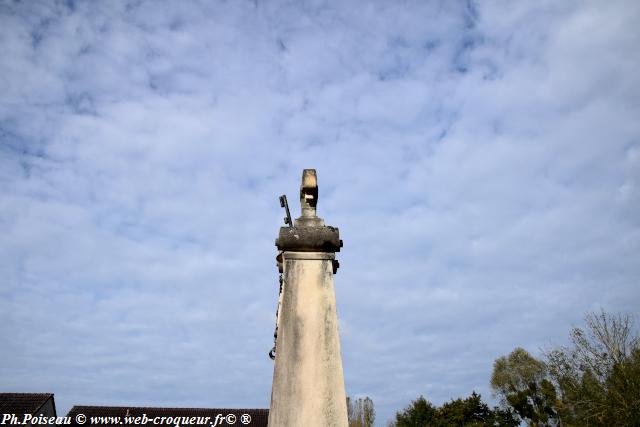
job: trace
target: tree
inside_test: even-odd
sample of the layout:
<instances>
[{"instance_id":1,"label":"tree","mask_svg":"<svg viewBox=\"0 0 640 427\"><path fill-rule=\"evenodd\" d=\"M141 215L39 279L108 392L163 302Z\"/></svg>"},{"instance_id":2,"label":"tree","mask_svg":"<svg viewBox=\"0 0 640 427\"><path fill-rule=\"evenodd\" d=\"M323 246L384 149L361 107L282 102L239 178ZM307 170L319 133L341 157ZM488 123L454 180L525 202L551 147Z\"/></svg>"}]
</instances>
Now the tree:
<instances>
[{"instance_id":1,"label":"tree","mask_svg":"<svg viewBox=\"0 0 640 427\"><path fill-rule=\"evenodd\" d=\"M419 396L416 400L412 401L410 405L401 412L397 412L395 426L398 427L421 427L431 425L428 423L432 422L436 412L436 408L422 396Z\"/></svg>"},{"instance_id":2,"label":"tree","mask_svg":"<svg viewBox=\"0 0 640 427\"><path fill-rule=\"evenodd\" d=\"M402 427L448 427L452 426L469 427L485 426L500 427L517 427L519 423L514 413L507 409L503 410L499 408L490 409L486 403L482 402L480 395L474 392L466 399L459 398L443 404L441 407L435 407L422 396L417 399L401 412L397 412L395 424L390 422L389 426Z\"/></svg>"},{"instance_id":3,"label":"tree","mask_svg":"<svg viewBox=\"0 0 640 427\"><path fill-rule=\"evenodd\" d=\"M354 401L349 397L347 397L347 407L349 427L373 427L375 420L375 411L373 402L368 396L363 399L361 397Z\"/></svg>"},{"instance_id":4,"label":"tree","mask_svg":"<svg viewBox=\"0 0 640 427\"><path fill-rule=\"evenodd\" d=\"M548 371L545 363L532 357L527 351L521 348L516 348L507 356L503 356L495 360L491 380L491 387L500 398L503 406L512 408L519 417L531 426L553 426L557 424L558 415L556 409L557 399L555 387L548 378Z\"/></svg>"},{"instance_id":5,"label":"tree","mask_svg":"<svg viewBox=\"0 0 640 427\"><path fill-rule=\"evenodd\" d=\"M464 399L459 398L446 403L437 409L436 416L433 425L437 427L458 426L472 427L479 426L517 427L519 423L516 417L511 411L498 408L490 409L488 405L481 400L481 396L474 391L468 398Z\"/></svg>"},{"instance_id":6,"label":"tree","mask_svg":"<svg viewBox=\"0 0 640 427\"><path fill-rule=\"evenodd\" d=\"M614 365L611 373L607 380L606 387L608 391L606 405L608 409L607 414L610 420L614 420L620 425L629 425L640 426L640 348L635 348L630 351L630 355L618 364Z\"/></svg>"},{"instance_id":7,"label":"tree","mask_svg":"<svg viewBox=\"0 0 640 427\"><path fill-rule=\"evenodd\" d=\"M640 341L637 335L633 335L633 319L628 315L601 313L590 313L585 317L586 329L574 328L570 335L572 345L551 350L546 354L551 376L558 387L560 394L559 416L564 426L598 426L613 425L640 426Z\"/></svg>"}]
</instances>

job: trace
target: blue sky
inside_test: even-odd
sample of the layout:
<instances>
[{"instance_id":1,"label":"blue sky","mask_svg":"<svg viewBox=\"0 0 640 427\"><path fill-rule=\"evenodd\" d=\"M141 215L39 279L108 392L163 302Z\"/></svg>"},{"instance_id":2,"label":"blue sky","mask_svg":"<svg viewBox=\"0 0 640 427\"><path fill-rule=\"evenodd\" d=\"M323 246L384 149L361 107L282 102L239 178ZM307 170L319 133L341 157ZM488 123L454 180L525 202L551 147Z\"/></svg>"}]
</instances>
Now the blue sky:
<instances>
[{"instance_id":1,"label":"blue sky","mask_svg":"<svg viewBox=\"0 0 640 427\"><path fill-rule=\"evenodd\" d=\"M568 331L591 310L624 311L638 316L640 265L640 3L633 1L352 2L292 1L169 2L123 1L94 2L6 1L0 5L0 293L0 387L7 391L53 391L61 414L75 404L225 407L268 407L273 365L266 352L271 348L277 292L274 240L283 219L277 196L288 194L294 215L300 215L297 194L302 168L317 168L320 190L318 214L340 229L344 244L336 286L347 394L373 398L380 426L420 394L437 404L477 391L490 400L489 380L493 361L519 345L539 356L543 348L566 343Z\"/></svg>"}]
</instances>

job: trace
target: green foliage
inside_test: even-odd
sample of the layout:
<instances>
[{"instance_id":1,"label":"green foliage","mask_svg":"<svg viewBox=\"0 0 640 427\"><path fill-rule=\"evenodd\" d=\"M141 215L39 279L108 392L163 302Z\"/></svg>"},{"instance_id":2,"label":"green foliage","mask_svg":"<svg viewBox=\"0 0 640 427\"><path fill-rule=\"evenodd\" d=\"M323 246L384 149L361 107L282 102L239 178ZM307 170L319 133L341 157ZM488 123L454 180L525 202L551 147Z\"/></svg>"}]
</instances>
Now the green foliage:
<instances>
[{"instance_id":1,"label":"green foliage","mask_svg":"<svg viewBox=\"0 0 640 427\"><path fill-rule=\"evenodd\" d=\"M513 413L509 411L501 410L498 408L490 409L486 403L482 402L480 395L473 392L471 396L465 399L456 399L442 405L437 411L433 426L441 427L452 426L510 426L514 427L519 424Z\"/></svg>"},{"instance_id":2,"label":"green foliage","mask_svg":"<svg viewBox=\"0 0 640 427\"><path fill-rule=\"evenodd\" d=\"M544 363L534 358L525 350L521 348L516 348L507 356L500 357L495 361L491 381L491 387L502 395L512 394L527 388L529 384L539 382L544 376L546 371L546 367Z\"/></svg>"},{"instance_id":3,"label":"green foliage","mask_svg":"<svg viewBox=\"0 0 640 427\"><path fill-rule=\"evenodd\" d=\"M640 426L640 340L633 333L633 323L630 316L609 314L602 312L586 315L586 329L576 328L571 332L571 346L555 348L545 354L546 362L535 359L522 348L517 348L510 354L495 360L491 383L492 388L501 399L503 406L511 409L530 426Z\"/></svg>"},{"instance_id":4,"label":"green foliage","mask_svg":"<svg viewBox=\"0 0 640 427\"><path fill-rule=\"evenodd\" d=\"M469 427L484 426L507 427L518 427L518 421L511 411L498 408L490 409L486 403L482 402L480 395L474 392L466 399L459 398L443 404L440 408L435 407L422 396L415 400L403 411L396 414L396 418L395 427L447 427L452 426Z\"/></svg>"},{"instance_id":5,"label":"green foliage","mask_svg":"<svg viewBox=\"0 0 640 427\"><path fill-rule=\"evenodd\" d=\"M373 402L368 396L363 399L361 397L354 401L349 397L347 397L347 407L349 427L373 427L375 420L375 411Z\"/></svg>"},{"instance_id":6,"label":"green foliage","mask_svg":"<svg viewBox=\"0 0 640 427\"><path fill-rule=\"evenodd\" d=\"M586 315L586 329L576 328L571 332L571 345L554 349L546 353L544 361L534 358L523 348L516 348L508 355L495 360L490 385L501 401L501 407L489 408L475 392L465 399L456 399L437 407L421 396L402 411L397 413L395 422L389 422L390 427L498 426L517 427L523 421L532 427L555 426L567 427L632 426L640 427L640 338L634 334L632 318L627 315L613 315L602 312Z\"/></svg>"},{"instance_id":7,"label":"green foliage","mask_svg":"<svg viewBox=\"0 0 640 427\"><path fill-rule=\"evenodd\" d=\"M629 356L613 367L606 383L606 398L607 416L609 420L613 420L619 425L640 426L640 348L634 348Z\"/></svg>"},{"instance_id":8,"label":"green foliage","mask_svg":"<svg viewBox=\"0 0 640 427\"><path fill-rule=\"evenodd\" d=\"M395 427L420 427L429 425L428 423L432 421L436 411L436 408L421 395L419 398L415 400L406 408L403 411L396 414L396 420Z\"/></svg>"},{"instance_id":9,"label":"green foliage","mask_svg":"<svg viewBox=\"0 0 640 427\"><path fill-rule=\"evenodd\" d=\"M558 388L560 399L558 410L563 426L640 426L640 342L637 336L633 335L633 319L627 315L611 315L604 312L598 314L592 313L586 316L587 329L575 328L571 333L571 346L554 349L546 354L551 375Z\"/></svg>"},{"instance_id":10,"label":"green foliage","mask_svg":"<svg viewBox=\"0 0 640 427\"><path fill-rule=\"evenodd\" d=\"M494 367L491 379L491 386L494 391L501 399L502 404L513 409L517 415L531 426L555 426L558 416L555 408L557 401L556 390L548 378L547 368L545 363L532 357L527 351L521 348L516 348L509 355L498 358L494 363Z\"/></svg>"}]
</instances>

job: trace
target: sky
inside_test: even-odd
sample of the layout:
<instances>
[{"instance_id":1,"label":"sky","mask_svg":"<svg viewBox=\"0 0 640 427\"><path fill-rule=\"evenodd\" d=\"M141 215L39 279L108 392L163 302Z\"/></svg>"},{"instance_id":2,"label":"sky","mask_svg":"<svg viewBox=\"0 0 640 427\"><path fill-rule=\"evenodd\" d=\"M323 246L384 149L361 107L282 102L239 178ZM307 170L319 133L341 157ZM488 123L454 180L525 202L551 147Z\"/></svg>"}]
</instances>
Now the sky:
<instances>
[{"instance_id":1,"label":"sky","mask_svg":"<svg viewBox=\"0 0 640 427\"><path fill-rule=\"evenodd\" d=\"M591 311L625 312L640 317L640 3L636 1L180 1L1 1L0 7L0 390L54 393L59 415L74 405L229 407L269 407L273 362L266 356L272 345L278 285L274 240L284 222L277 196L287 194L294 218L299 215L298 191L303 168L316 168L319 187L318 216L339 229L344 244L335 281L346 391L352 397L372 397L380 426L421 394L437 405L475 391L494 404L489 384L493 361L520 346L540 358L544 349L568 343L568 334Z\"/></svg>"}]
</instances>

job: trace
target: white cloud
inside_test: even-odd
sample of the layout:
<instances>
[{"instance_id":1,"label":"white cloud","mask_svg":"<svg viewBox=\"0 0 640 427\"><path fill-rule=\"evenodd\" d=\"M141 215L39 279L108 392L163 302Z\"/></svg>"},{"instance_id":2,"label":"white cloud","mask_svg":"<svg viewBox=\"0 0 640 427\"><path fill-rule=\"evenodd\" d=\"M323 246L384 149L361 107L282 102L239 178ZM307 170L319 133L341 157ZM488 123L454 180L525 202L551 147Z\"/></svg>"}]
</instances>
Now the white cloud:
<instances>
[{"instance_id":1,"label":"white cloud","mask_svg":"<svg viewBox=\"0 0 640 427\"><path fill-rule=\"evenodd\" d=\"M8 3L0 8L0 90L0 277L0 328L4 350L0 355L0 377L6 389L54 391L61 414L74 404L111 404L193 406L268 406L272 368L269 358L277 287L273 240L282 221L276 196L287 193L294 208L302 168L316 167L320 184L319 212L329 223L340 227L345 244L336 281L348 393L372 396L382 423L420 394L437 403L478 390L487 398L492 361L520 344L531 351L561 341L587 310L637 311L640 243L638 85L639 6L630 1L604 4L596 2L359 4L223 2Z\"/></svg>"}]
</instances>

